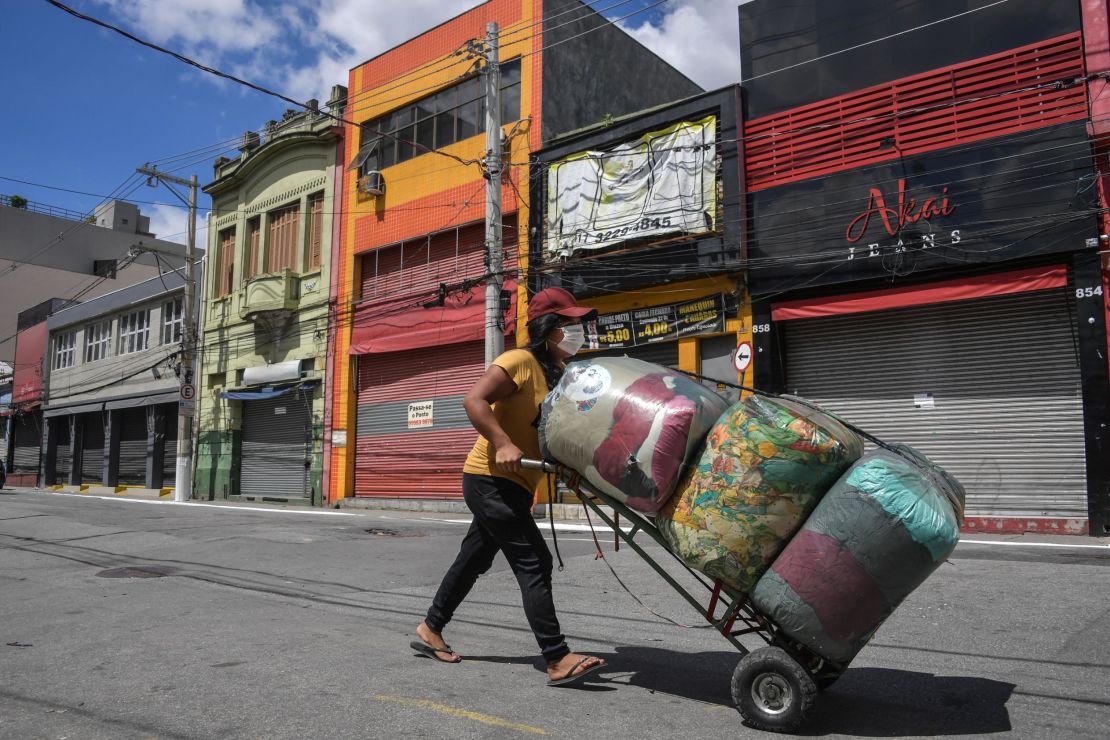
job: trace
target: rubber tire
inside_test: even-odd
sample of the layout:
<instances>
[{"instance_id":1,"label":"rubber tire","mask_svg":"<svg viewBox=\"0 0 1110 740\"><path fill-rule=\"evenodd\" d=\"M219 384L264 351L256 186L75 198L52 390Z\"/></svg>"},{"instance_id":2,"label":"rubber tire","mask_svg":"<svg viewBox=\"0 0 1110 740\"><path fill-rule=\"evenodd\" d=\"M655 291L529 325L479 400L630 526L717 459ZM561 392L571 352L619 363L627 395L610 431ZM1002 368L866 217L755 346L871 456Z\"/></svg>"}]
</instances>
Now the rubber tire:
<instances>
[{"instance_id":1,"label":"rubber tire","mask_svg":"<svg viewBox=\"0 0 1110 740\"><path fill-rule=\"evenodd\" d=\"M748 724L754 728L776 732L788 732L797 729L816 700L817 687L811 675L781 648L773 647L763 647L743 657L734 671L731 684L732 697L737 709ZM753 694L753 687L758 680L762 686L770 682L772 693L778 688L787 687L785 705L776 709L769 708L768 704L759 702Z\"/></svg>"}]
</instances>

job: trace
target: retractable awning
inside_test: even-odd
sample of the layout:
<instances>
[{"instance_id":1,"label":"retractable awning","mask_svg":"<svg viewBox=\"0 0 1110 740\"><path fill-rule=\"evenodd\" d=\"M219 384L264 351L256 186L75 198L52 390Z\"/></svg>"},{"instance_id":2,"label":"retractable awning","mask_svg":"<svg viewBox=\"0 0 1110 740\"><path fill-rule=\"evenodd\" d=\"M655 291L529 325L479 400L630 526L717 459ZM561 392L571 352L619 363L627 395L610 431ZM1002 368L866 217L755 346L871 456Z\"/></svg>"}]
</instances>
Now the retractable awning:
<instances>
[{"instance_id":1,"label":"retractable awning","mask_svg":"<svg viewBox=\"0 0 1110 740\"><path fill-rule=\"evenodd\" d=\"M249 390L236 390L219 392L219 397L234 400L263 400L281 396L297 390L309 390L317 386L317 380L303 383L277 387L267 387Z\"/></svg>"},{"instance_id":2,"label":"retractable awning","mask_svg":"<svg viewBox=\"0 0 1110 740\"><path fill-rule=\"evenodd\" d=\"M44 408L43 413L43 418L51 418L64 415L74 415L83 413L98 412L102 411L104 407L104 401L99 401L101 402Z\"/></svg>"},{"instance_id":3,"label":"retractable awning","mask_svg":"<svg viewBox=\"0 0 1110 740\"><path fill-rule=\"evenodd\" d=\"M447 296L443 305L426 308L412 308L398 313L388 305L356 309L353 324L349 354L356 355L402 351L481 340L485 335L485 286L477 286L467 291ZM511 296L509 309L503 315L506 335L515 331L516 303L516 280L505 280L503 288Z\"/></svg>"}]
</instances>

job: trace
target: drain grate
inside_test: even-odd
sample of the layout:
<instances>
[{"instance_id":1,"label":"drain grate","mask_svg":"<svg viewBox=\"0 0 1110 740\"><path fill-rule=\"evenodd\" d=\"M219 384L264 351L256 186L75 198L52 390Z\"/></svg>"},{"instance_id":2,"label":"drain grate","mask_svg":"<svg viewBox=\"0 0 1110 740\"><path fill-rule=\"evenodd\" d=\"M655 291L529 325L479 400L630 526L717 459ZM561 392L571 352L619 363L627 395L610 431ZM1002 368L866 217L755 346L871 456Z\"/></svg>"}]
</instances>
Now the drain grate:
<instances>
[{"instance_id":1,"label":"drain grate","mask_svg":"<svg viewBox=\"0 0 1110 740\"><path fill-rule=\"evenodd\" d=\"M416 537L423 536L423 533L413 530L402 530L380 527L372 527L362 530L366 533L378 537Z\"/></svg>"},{"instance_id":2,"label":"drain grate","mask_svg":"<svg viewBox=\"0 0 1110 740\"><path fill-rule=\"evenodd\" d=\"M150 565L132 566L109 569L98 572L95 576L105 578L160 578L173 574L174 569L168 566Z\"/></svg>"}]
</instances>

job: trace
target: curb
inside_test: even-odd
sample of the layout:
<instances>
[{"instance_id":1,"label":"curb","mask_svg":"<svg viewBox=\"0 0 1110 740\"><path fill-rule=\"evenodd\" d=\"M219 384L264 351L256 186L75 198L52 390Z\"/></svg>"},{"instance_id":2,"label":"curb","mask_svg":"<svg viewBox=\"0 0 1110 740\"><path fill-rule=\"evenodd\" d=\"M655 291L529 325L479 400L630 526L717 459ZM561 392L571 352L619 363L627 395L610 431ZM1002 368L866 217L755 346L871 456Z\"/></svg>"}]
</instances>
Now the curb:
<instances>
[{"instance_id":1,"label":"curb","mask_svg":"<svg viewBox=\"0 0 1110 740\"><path fill-rule=\"evenodd\" d=\"M464 514L469 516L471 512L463 501L386 498L359 498L351 497L338 500L335 509L352 509ZM580 504L551 504L555 520L564 521L586 521L585 506ZM534 515L538 518L548 516L547 503L533 506ZM615 512L609 507L601 507L608 517L613 518Z\"/></svg>"}]
</instances>

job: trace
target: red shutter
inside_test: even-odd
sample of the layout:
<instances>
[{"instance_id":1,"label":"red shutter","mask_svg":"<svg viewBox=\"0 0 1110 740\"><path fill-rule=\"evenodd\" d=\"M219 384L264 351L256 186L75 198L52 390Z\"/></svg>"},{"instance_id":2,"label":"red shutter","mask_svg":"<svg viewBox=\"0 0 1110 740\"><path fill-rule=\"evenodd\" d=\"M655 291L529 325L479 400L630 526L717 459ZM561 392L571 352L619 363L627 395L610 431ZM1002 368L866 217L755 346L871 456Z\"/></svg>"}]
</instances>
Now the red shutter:
<instances>
[{"instance_id":1,"label":"red shutter","mask_svg":"<svg viewBox=\"0 0 1110 740\"><path fill-rule=\"evenodd\" d=\"M323 228L323 207L324 199L322 193L313 196L309 199L308 206L309 223L307 252L306 256L305 271L315 270L321 266L322 256Z\"/></svg>"},{"instance_id":2,"label":"red shutter","mask_svg":"<svg viewBox=\"0 0 1110 740\"><path fill-rule=\"evenodd\" d=\"M248 279L253 277L257 274L258 266L258 252L260 245L260 218L254 218L248 222L248 241L247 262L244 266L244 279Z\"/></svg>"},{"instance_id":3,"label":"red shutter","mask_svg":"<svg viewBox=\"0 0 1110 740\"><path fill-rule=\"evenodd\" d=\"M461 408L461 398L483 372L483 346L481 342L359 357L357 444L355 480L355 496L430 498L457 498L461 496L462 466L477 437ZM433 425L423 428L407 428L408 404L433 402Z\"/></svg>"},{"instance_id":4,"label":"red shutter","mask_svg":"<svg viewBox=\"0 0 1110 740\"><path fill-rule=\"evenodd\" d=\"M1001 135L1083 119L1087 116L1087 84L1054 86L1055 82L1084 76L1081 34L1073 33L1001 53L873 87L746 122L744 136L747 189L753 191L873 163L993 138ZM896 146L883 143L890 138Z\"/></svg>"},{"instance_id":5,"label":"red shutter","mask_svg":"<svg viewBox=\"0 0 1110 740\"><path fill-rule=\"evenodd\" d=\"M298 238L299 205L293 206L270 212L269 242L267 248L266 272L277 272L285 268L296 270L296 250Z\"/></svg>"},{"instance_id":6,"label":"red shutter","mask_svg":"<svg viewBox=\"0 0 1110 740\"><path fill-rule=\"evenodd\" d=\"M233 279L235 256L235 228L229 228L220 233L220 250L218 259L219 269L217 276L217 292L220 297L230 294L234 285Z\"/></svg>"},{"instance_id":7,"label":"red shutter","mask_svg":"<svg viewBox=\"0 0 1110 740\"><path fill-rule=\"evenodd\" d=\"M416 293L435 292L440 282L452 284L485 274L485 245L484 224L476 223L453 230L379 249L362 255L361 299L365 301ZM517 263L517 243L516 214L505 216L503 235L504 267L506 271L515 270ZM516 277L510 271L507 277Z\"/></svg>"}]
</instances>

